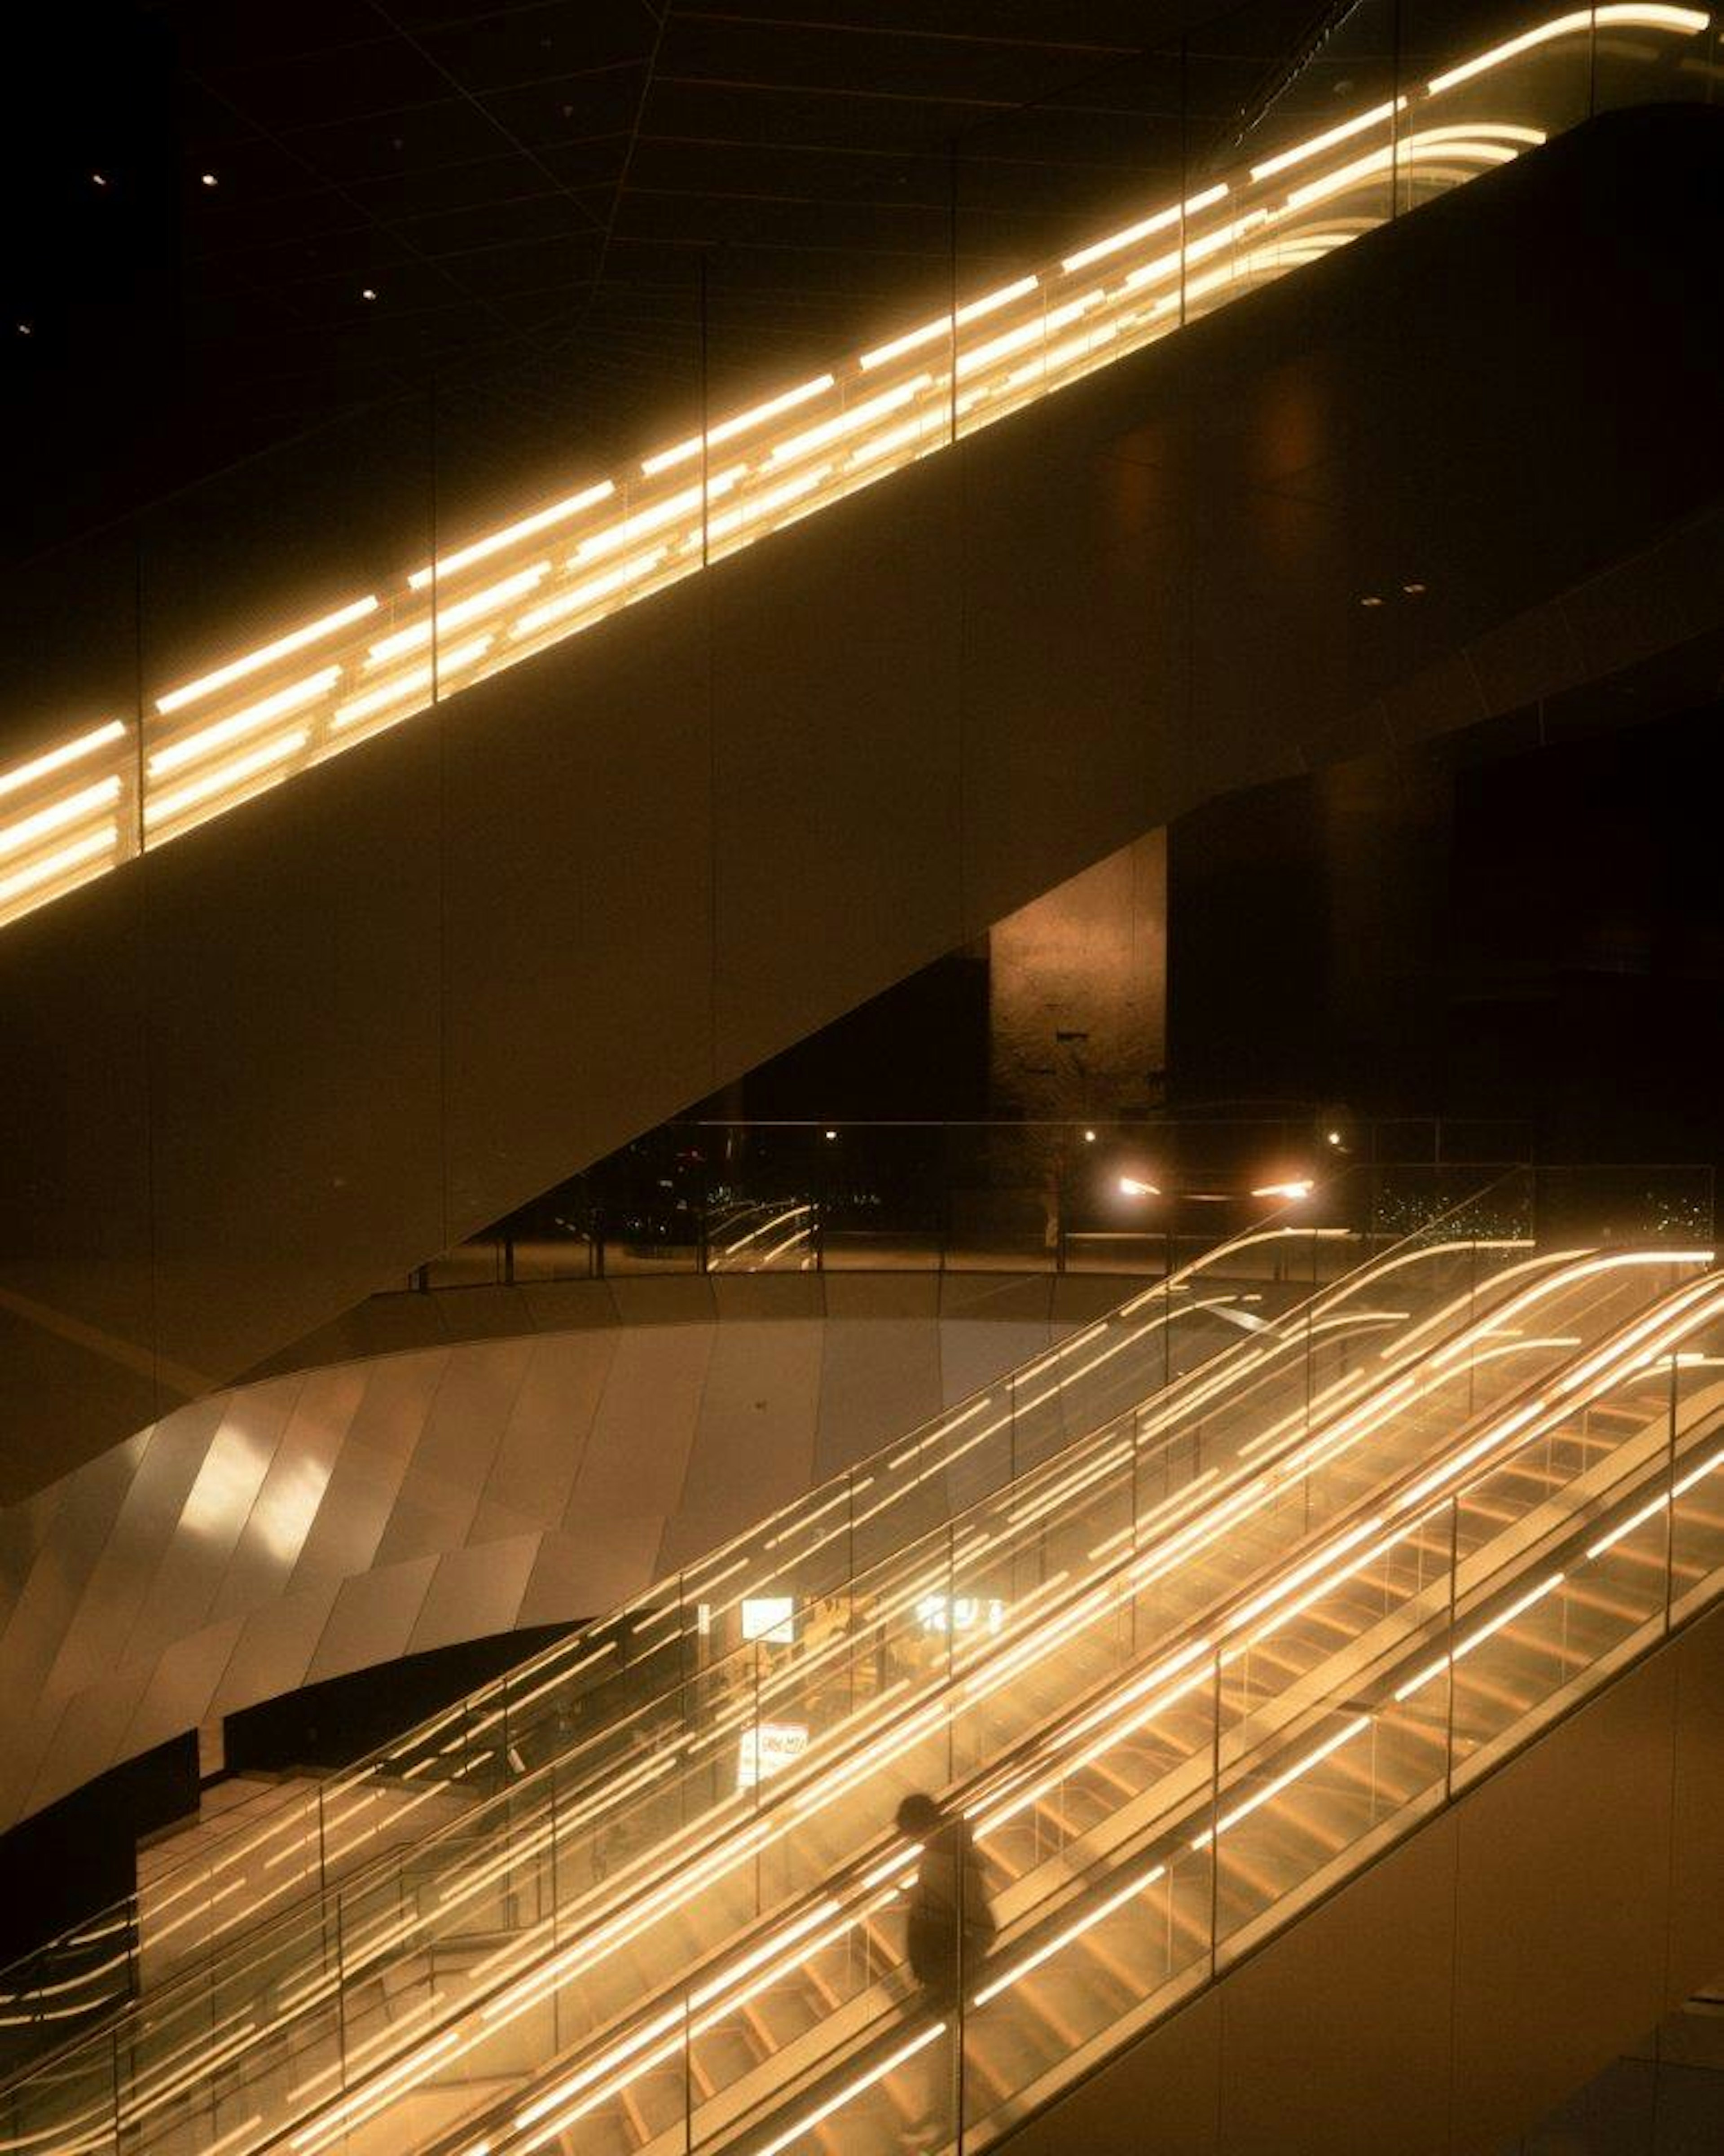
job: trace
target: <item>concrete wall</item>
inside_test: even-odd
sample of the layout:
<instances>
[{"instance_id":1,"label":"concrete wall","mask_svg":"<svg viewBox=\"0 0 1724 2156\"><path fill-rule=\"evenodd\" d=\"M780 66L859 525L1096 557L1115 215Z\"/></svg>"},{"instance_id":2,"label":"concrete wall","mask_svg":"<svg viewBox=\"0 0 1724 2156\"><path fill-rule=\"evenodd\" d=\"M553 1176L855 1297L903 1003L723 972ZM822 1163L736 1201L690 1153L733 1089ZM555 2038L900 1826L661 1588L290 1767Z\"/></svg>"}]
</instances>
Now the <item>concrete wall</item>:
<instances>
[{"instance_id":1,"label":"concrete wall","mask_svg":"<svg viewBox=\"0 0 1724 2156\"><path fill-rule=\"evenodd\" d=\"M1019 2156L1497 2156L1511 2135L1529 2128L1716 1970L1724 1928L1724 1610L1714 1610L1080 2087L1013 2138Z\"/></svg>"},{"instance_id":2,"label":"concrete wall","mask_svg":"<svg viewBox=\"0 0 1724 2156\"><path fill-rule=\"evenodd\" d=\"M554 1327L286 1372L187 1405L0 1515L0 1830L181 1732L304 1685L460 1640L601 1614L1043 1349L1130 1291L1116 1279L837 1274L605 1283L539 1291ZM520 1290L512 1309L523 1320L534 1291Z\"/></svg>"},{"instance_id":3,"label":"concrete wall","mask_svg":"<svg viewBox=\"0 0 1724 2156\"><path fill-rule=\"evenodd\" d=\"M0 1498L38 1490L922 964L1196 802L1391 738L1444 731L1718 619L1717 531L1647 552L1719 496L1724 434L1699 421L1716 394L1715 288L1665 207L1719 191L1724 114L1687 108L1611 115L959 447L924 463L44 909L0 937ZM1413 578L1427 587L1419 608L1361 609L1360 596Z\"/></svg>"}]
</instances>

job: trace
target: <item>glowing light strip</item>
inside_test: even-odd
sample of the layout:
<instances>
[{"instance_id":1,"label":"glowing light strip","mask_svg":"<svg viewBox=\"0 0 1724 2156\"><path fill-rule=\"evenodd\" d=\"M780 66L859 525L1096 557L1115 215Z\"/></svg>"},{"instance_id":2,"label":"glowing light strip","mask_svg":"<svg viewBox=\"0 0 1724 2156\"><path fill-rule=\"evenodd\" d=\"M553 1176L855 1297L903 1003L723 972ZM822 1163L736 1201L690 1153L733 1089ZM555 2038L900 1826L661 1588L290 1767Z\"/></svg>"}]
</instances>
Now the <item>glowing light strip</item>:
<instances>
[{"instance_id":1,"label":"glowing light strip","mask_svg":"<svg viewBox=\"0 0 1724 2156\"><path fill-rule=\"evenodd\" d=\"M834 388L836 378L828 372L708 429L704 436L699 433L670 448L642 459L640 469L644 475L652 477L700 454L703 442L709 447L723 444Z\"/></svg>"},{"instance_id":2,"label":"glowing light strip","mask_svg":"<svg viewBox=\"0 0 1724 2156\"><path fill-rule=\"evenodd\" d=\"M145 808L146 828L172 822L188 808L214 799L296 754L308 744L309 734L301 727L285 734L247 755L226 764L172 792L147 798Z\"/></svg>"},{"instance_id":3,"label":"glowing light strip","mask_svg":"<svg viewBox=\"0 0 1724 2156\"><path fill-rule=\"evenodd\" d=\"M116 775L104 779L0 829L0 857L26 849L36 840L118 800L121 788L121 779Z\"/></svg>"},{"instance_id":4,"label":"glowing light strip","mask_svg":"<svg viewBox=\"0 0 1724 2156\"><path fill-rule=\"evenodd\" d=\"M547 558L521 570L454 603L439 607L419 622L385 638L369 648L366 664L368 670L428 644L433 637L497 611L534 590L550 572L552 564Z\"/></svg>"},{"instance_id":5,"label":"glowing light strip","mask_svg":"<svg viewBox=\"0 0 1724 2156\"><path fill-rule=\"evenodd\" d=\"M325 697L341 675L340 665L330 665L307 677L150 754L147 767L151 778L165 775L246 734L256 732L275 719L300 711Z\"/></svg>"},{"instance_id":6,"label":"glowing light strip","mask_svg":"<svg viewBox=\"0 0 1724 2156\"><path fill-rule=\"evenodd\" d=\"M1455 1645L1452 1653L1440 1657L1396 1690L1393 1697L1398 1704L1411 1697L1467 1655L1553 1592L1568 1577L1560 1570L1551 1574Z\"/></svg>"},{"instance_id":7,"label":"glowing light strip","mask_svg":"<svg viewBox=\"0 0 1724 2156\"><path fill-rule=\"evenodd\" d=\"M1166 1866L1159 1863L1132 1880L1043 1946L1014 1964L998 1979L976 1994L972 2004L979 2008L1017 1984L1025 1975L1049 1959L1072 1942L1166 1876Z\"/></svg>"},{"instance_id":8,"label":"glowing light strip","mask_svg":"<svg viewBox=\"0 0 1724 2156\"><path fill-rule=\"evenodd\" d=\"M648 575L668 557L669 545L660 545L598 576L586 580L569 590L522 613L510 629L511 639L517 640L530 637L546 627L593 607Z\"/></svg>"},{"instance_id":9,"label":"glowing light strip","mask_svg":"<svg viewBox=\"0 0 1724 2156\"><path fill-rule=\"evenodd\" d=\"M946 2033L946 2024L942 2020L896 2049L812 2112L805 2114L791 2128L753 2151L752 2156L778 2156L781 2151Z\"/></svg>"},{"instance_id":10,"label":"glowing light strip","mask_svg":"<svg viewBox=\"0 0 1724 2156\"><path fill-rule=\"evenodd\" d=\"M0 798L23 789L103 747L125 738L127 730L125 721L115 720L105 723L49 752L0 773Z\"/></svg>"},{"instance_id":11,"label":"glowing light strip","mask_svg":"<svg viewBox=\"0 0 1724 2156\"><path fill-rule=\"evenodd\" d=\"M1252 182L1260 182L1347 139L1392 120L1398 112L1406 108L1408 100L1402 95L1276 155L1249 170Z\"/></svg>"},{"instance_id":12,"label":"glowing light strip","mask_svg":"<svg viewBox=\"0 0 1724 2156\"><path fill-rule=\"evenodd\" d=\"M372 594L321 618L155 700L158 711L165 716L328 636L377 610L381 601Z\"/></svg>"},{"instance_id":13,"label":"glowing light strip","mask_svg":"<svg viewBox=\"0 0 1724 2156\"><path fill-rule=\"evenodd\" d=\"M1138 241L1178 224L1183 213L1188 218L1223 200L1229 192L1228 183L1222 182L1162 210L1062 259L1060 269L1068 275L1134 244Z\"/></svg>"},{"instance_id":14,"label":"glowing light strip","mask_svg":"<svg viewBox=\"0 0 1724 2156\"><path fill-rule=\"evenodd\" d=\"M1591 1547L1585 1553L1588 1560L1595 1560L1634 1530L1665 1510L1670 1501L1670 1493L1662 1493ZM1675 1485L1674 1494L1677 1498L1686 1494L1724 1464L1724 1451L1721 1451Z\"/></svg>"},{"instance_id":15,"label":"glowing light strip","mask_svg":"<svg viewBox=\"0 0 1724 2156\"><path fill-rule=\"evenodd\" d=\"M1037 289L1039 279L1030 275L978 300L960 306L955 315L945 314L861 356L858 362L861 372L867 373L938 338L950 338L955 326L961 328L992 313Z\"/></svg>"},{"instance_id":16,"label":"glowing light strip","mask_svg":"<svg viewBox=\"0 0 1724 2156\"><path fill-rule=\"evenodd\" d=\"M1358 1716L1258 1791L1253 1796L1220 1816L1213 1830L1206 1829L1188 1845L1194 1851L1202 1849L1244 1820L1373 1725L1371 1716Z\"/></svg>"},{"instance_id":17,"label":"glowing light strip","mask_svg":"<svg viewBox=\"0 0 1724 2156\"><path fill-rule=\"evenodd\" d=\"M1557 38L1591 30L1593 25L1668 28L1693 33L1706 28L1710 18L1701 12L1664 4L1609 5L1577 11L1543 23L1482 54L1429 80L1427 94L1436 95Z\"/></svg>"},{"instance_id":18,"label":"glowing light strip","mask_svg":"<svg viewBox=\"0 0 1724 2156\"><path fill-rule=\"evenodd\" d=\"M421 696L428 697L436 680L462 671L482 658L495 642L495 633L487 633L436 654L435 664L428 660L393 680L336 706L331 721L332 731L343 731L379 712Z\"/></svg>"},{"instance_id":19,"label":"glowing light strip","mask_svg":"<svg viewBox=\"0 0 1724 2156\"><path fill-rule=\"evenodd\" d=\"M614 480L605 480L452 553L410 574L407 581L413 590L420 591L434 581L455 576L464 569L553 526L569 521L588 508L611 498L617 491Z\"/></svg>"},{"instance_id":20,"label":"glowing light strip","mask_svg":"<svg viewBox=\"0 0 1724 2156\"><path fill-rule=\"evenodd\" d=\"M932 387L933 377L923 373L859 403L776 445L767 458L770 468L785 465L872 424L875 420L896 410Z\"/></svg>"}]
</instances>

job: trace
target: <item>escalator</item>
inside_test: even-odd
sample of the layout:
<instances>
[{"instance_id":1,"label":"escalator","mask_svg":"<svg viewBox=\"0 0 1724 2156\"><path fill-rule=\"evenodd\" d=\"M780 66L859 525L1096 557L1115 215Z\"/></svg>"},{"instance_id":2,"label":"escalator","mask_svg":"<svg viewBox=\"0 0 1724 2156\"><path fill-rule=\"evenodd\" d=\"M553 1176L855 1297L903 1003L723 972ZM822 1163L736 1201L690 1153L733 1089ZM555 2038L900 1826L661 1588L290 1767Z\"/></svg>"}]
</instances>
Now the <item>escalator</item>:
<instances>
[{"instance_id":1,"label":"escalator","mask_svg":"<svg viewBox=\"0 0 1724 2156\"><path fill-rule=\"evenodd\" d=\"M1542 682L1537 667L1459 665L1403 713L1402 690L1707 511L1716 486L1708 436L1687 424L1712 383L1703 294L1670 206L1716 174L1716 33L1703 13L1648 3L1548 17L1452 66L1414 44L1373 59L1379 94L1177 201L1151 200L933 320L885 321L867 349L690 434L652 443L617 475L567 468L569 444L547 439L541 487L446 530L375 535L401 474L372 490L362 547L338 507L369 483L345 465L306 526L331 538L319 562L258 557L258 588L126 627L125 678L91 680L0 778L0 990L9 1014L0 1091L24 1175L0 1215L0 1394L33 1439L8 1493L19 1497L283 1347L1156 824L1357 742L1474 723L1498 680ZM794 1221L741 1247L799 1263ZM105 647L93 588L67 600ZM459 502L462 490L413 483L401 500Z\"/></svg>"},{"instance_id":2,"label":"escalator","mask_svg":"<svg viewBox=\"0 0 1724 2156\"><path fill-rule=\"evenodd\" d=\"M1163 1644L1256 1578L1321 1578L1325 1533L1341 1533L1374 1579L1407 1559L1406 1535L1378 1550L1384 1481L1426 1476L1457 1430L1486 1458L1507 1404L1537 1383L1592 1396L1632 1348L1708 1305L1697 1251L1532 1248L1506 1181L1473 1201L1178 1376L1165 1368L1183 1282L1151 1291L1039 1365L954 1414L684 1578L630 1621L634 1637L665 1636L607 1697L602 1732L560 1717L620 1635L591 1631L497 1689L423 1730L285 1845L258 1853L251 1876L283 1874L385 1787L441 1801L465 1779L490 1789L423 1841L386 1852L172 1977L100 2038L68 2046L3 2092L9 2148L268 2146L290 2118L295 2147L330 2146L372 2119L378 2146L398 2146L593 2035L712 1955L772 1962L773 1937L742 1949L749 1928L814 1893L813 1928L849 1907L829 1888L871 1845L895 1786L967 1787L1006 1811L987 1826L1025 1880L1123 1848L1135 1832L1147 1761L1177 1778L1201 1764L1182 1712L1103 1765L1122 1690L1139 1704L1167 1666ZM1317 1671L1306 1636L1335 1616L1309 1587L1286 1621L1226 1665L1229 1743L1280 1742ZM845 1952L882 1979L880 1920L892 1882L874 1858L860 1892L880 1905L842 1927ZM1235 1269L1301 1232L1280 1229L1229 1247ZM1008 1943L1040 1902L1015 1888L1000 1901ZM893 1522L887 1548L856 1534L870 1512ZM1289 1690L1285 1657L1295 1641L1311 1666ZM1429 1532L1409 1545L1419 1570L1437 1570ZM1057 1768L1080 1738L1088 1779ZM1263 1289L1210 1293L1214 1312Z\"/></svg>"},{"instance_id":3,"label":"escalator","mask_svg":"<svg viewBox=\"0 0 1724 2156\"><path fill-rule=\"evenodd\" d=\"M1716 1594L1724 1560L1724 1287L1715 1275L1665 1295L1596 1348L1378 1482L1260 1584L1218 1596L1104 1680L1073 1669L1070 1707L996 1755L942 1780L930 1758L870 1777L873 1816L887 1819L907 1779L926 1779L967 1821L986 1856L1000 1936L956 2000L930 2009L906 1965L900 1908L919 1852L899 1839L869 1837L857 1857L654 1994L572 2042L541 1981L521 2010L540 2018L527 2053L560 2038L553 2068L511 2075L502 2010L420 2048L416 2092L348 2097L296 2133L295 2148L633 2151L702 2146L770 2156L793 2144L856 2153L948 2145L959 2106L966 2146L997 2140L1110 2051L1177 2007L1347 1876L1507 1758L1541 1727Z\"/></svg>"}]
</instances>

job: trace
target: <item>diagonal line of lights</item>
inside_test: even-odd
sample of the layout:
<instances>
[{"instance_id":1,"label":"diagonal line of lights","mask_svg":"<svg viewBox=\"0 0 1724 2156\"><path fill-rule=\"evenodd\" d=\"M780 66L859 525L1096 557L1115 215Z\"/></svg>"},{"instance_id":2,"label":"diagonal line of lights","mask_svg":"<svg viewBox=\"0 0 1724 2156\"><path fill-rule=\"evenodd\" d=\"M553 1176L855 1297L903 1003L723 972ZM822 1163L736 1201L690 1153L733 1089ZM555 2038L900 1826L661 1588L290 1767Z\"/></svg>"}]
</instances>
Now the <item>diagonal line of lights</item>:
<instances>
[{"instance_id":1,"label":"diagonal line of lights","mask_svg":"<svg viewBox=\"0 0 1724 2156\"><path fill-rule=\"evenodd\" d=\"M1545 139L1539 126L1451 111L1454 92L1472 84L1513 97L1500 71L1562 40L1619 28L1691 38L1710 25L1701 11L1645 0L1554 16L1434 78L1080 248L1041 273L1028 274L642 458L627 471L570 490L443 553L388 587L352 598L147 700L141 757L132 724L111 717L0 773L0 925L63 894L143 847L164 843L294 774L599 621L683 577L1172 331L1192 307L1213 308L1342 244L1388 213L1387 180L1429 195L1465 182ZM511 570L508 557L552 531L572 548ZM440 639L482 614L489 627L482 649L466 637L446 654ZM230 757L222 752L290 710L295 720ZM493 561L505 572L480 592L467 588L469 573ZM283 680L303 651L322 663L300 680ZM381 683L379 667L425 654ZM115 783L100 800L89 790L92 775ZM706 468L721 445L726 470ZM596 577L591 565L628 554Z\"/></svg>"}]
</instances>

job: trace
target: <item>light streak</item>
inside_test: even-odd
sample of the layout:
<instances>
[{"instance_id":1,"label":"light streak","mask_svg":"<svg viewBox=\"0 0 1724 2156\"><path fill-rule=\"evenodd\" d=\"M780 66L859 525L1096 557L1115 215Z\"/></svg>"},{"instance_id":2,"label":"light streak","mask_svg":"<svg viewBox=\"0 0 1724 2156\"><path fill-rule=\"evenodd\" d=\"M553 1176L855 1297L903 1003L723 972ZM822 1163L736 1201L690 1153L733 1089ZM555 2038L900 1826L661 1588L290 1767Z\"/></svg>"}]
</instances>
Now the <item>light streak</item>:
<instances>
[{"instance_id":1,"label":"light streak","mask_svg":"<svg viewBox=\"0 0 1724 2156\"><path fill-rule=\"evenodd\" d=\"M548 557L516 572L454 603L440 604L418 623L384 638L368 649L366 664L367 671L425 646L436 636L500 610L532 592L551 571Z\"/></svg>"},{"instance_id":2,"label":"light streak","mask_svg":"<svg viewBox=\"0 0 1724 2156\"><path fill-rule=\"evenodd\" d=\"M341 731L419 696L428 696L440 678L463 671L477 662L495 643L495 634L488 633L436 654L436 657L393 680L336 706L331 721L332 730Z\"/></svg>"},{"instance_id":3,"label":"light streak","mask_svg":"<svg viewBox=\"0 0 1724 2156\"><path fill-rule=\"evenodd\" d=\"M254 732L280 717L294 714L324 699L341 676L341 668L330 665L150 754L147 767L151 778L160 778L247 734ZM167 812L158 809L163 819Z\"/></svg>"},{"instance_id":4,"label":"light streak","mask_svg":"<svg viewBox=\"0 0 1724 2156\"><path fill-rule=\"evenodd\" d=\"M1194 1851L1202 1849L1237 1825L1372 1726L1372 1717L1359 1715L1245 1800L1219 1816L1213 1829L1206 1829L1188 1845Z\"/></svg>"},{"instance_id":5,"label":"light streak","mask_svg":"<svg viewBox=\"0 0 1724 2156\"><path fill-rule=\"evenodd\" d=\"M1051 1940L1017 1963L997 1979L975 1994L972 2004L978 2008L1014 1985L1034 1969L1041 1965L1111 1914L1128 1903L1166 1876L1166 1865L1157 1863L1145 1873L1135 1877L1078 1921L1065 1928Z\"/></svg>"},{"instance_id":6,"label":"light streak","mask_svg":"<svg viewBox=\"0 0 1724 2156\"><path fill-rule=\"evenodd\" d=\"M23 868L0 878L0 903L44 886L115 850L119 839L118 824L110 820L100 825L97 829Z\"/></svg>"},{"instance_id":7,"label":"light streak","mask_svg":"<svg viewBox=\"0 0 1724 2156\"><path fill-rule=\"evenodd\" d=\"M1579 10L1546 22L1430 80L1427 94L1436 95L1558 37L1590 32L1594 25L1666 28L1693 34L1706 28L1710 18L1704 13L1669 5L1629 4Z\"/></svg>"},{"instance_id":8,"label":"light streak","mask_svg":"<svg viewBox=\"0 0 1724 2156\"><path fill-rule=\"evenodd\" d=\"M587 509L614 496L616 484L608 478L529 516L411 573L407 580L410 588L417 592L434 582L457 575L467 567L555 525L566 522Z\"/></svg>"},{"instance_id":9,"label":"light streak","mask_svg":"<svg viewBox=\"0 0 1724 2156\"><path fill-rule=\"evenodd\" d=\"M377 611L380 603L376 595L369 595L322 617L156 699L157 711L165 716L320 640Z\"/></svg>"},{"instance_id":10,"label":"light streak","mask_svg":"<svg viewBox=\"0 0 1724 2156\"><path fill-rule=\"evenodd\" d=\"M0 773L0 798L33 785L36 782L125 738L128 729L123 721L113 720L95 727L41 755Z\"/></svg>"},{"instance_id":11,"label":"light streak","mask_svg":"<svg viewBox=\"0 0 1724 2156\"><path fill-rule=\"evenodd\" d=\"M219 798L293 757L306 747L310 737L304 728L294 730L173 791L146 799L145 826L171 824L187 809Z\"/></svg>"},{"instance_id":12,"label":"light streak","mask_svg":"<svg viewBox=\"0 0 1724 2156\"><path fill-rule=\"evenodd\" d=\"M942 2020L900 2046L816 2108L803 2116L793 2126L755 2149L752 2156L777 2156L783 2149L946 2033L946 2024Z\"/></svg>"},{"instance_id":13,"label":"light streak","mask_svg":"<svg viewBox=\"0 0 1724 2156\"><path fill-rule=\"evenodd\" d=\"M649 478L700 454L703 447L724 444L811 400L835 387L834 375L827 372L708 429L643 459L640 469Z\"/></svg>"},{"instance_id":14,"label":"light streak","mask_svg":"<svg viewBox=\"0 0 1724 2156\"><path fill-rule=\"evenodd\" d=\"M1064 259L1060 266L1068 275L1131 246L1142 239L1178 225L1183 214L1188 220L1224 199L1229 192L1228 184L1223 182L1157 213Z\"/></svg>"},{"instance_id":15,"label":"light streak","mask_svg":"<svg viewBox=\"0 0 1724 2156\"><path fill-rule=\"evenodd\" d=\"M1250 179L1254 183L1261 182L1373 126L1384 124L1408 105L1408 99L1403 95L1377 106L1273 157L1250 169ZM1333 1133L1328 1142L1332 1144L1339 1143L1339 1133Z\"/></svg>"},{"instance_id":16,"label":"light streak","mask_svg":"<svg viewBox=\"0 0 1724 2156\"><path fill-rule=\"evenodd\" d=\"M951 338L955 326L961 328L995 311L1038 289L1038 277L1029 275L982 298L958 307L955 315L945 314L861 356L858 362L860 371L866 374L939 338Z\"/></svg>"}]
</instances>

